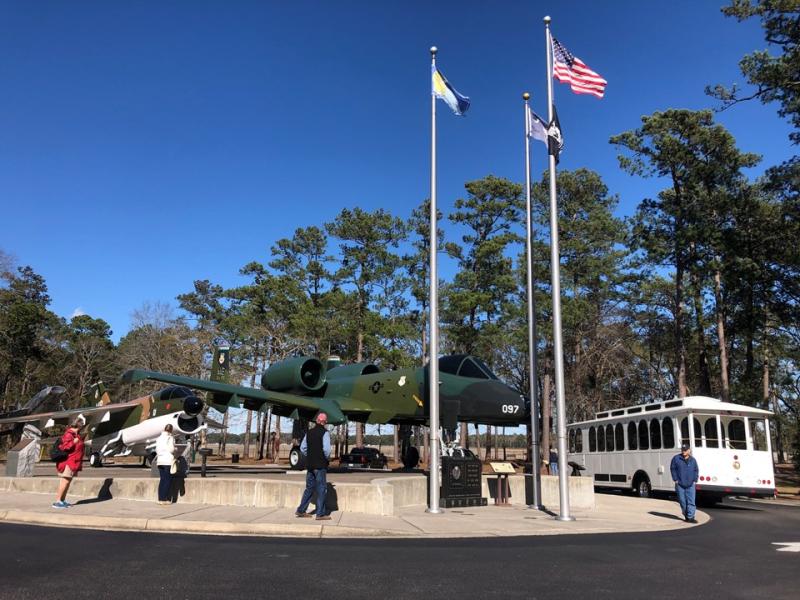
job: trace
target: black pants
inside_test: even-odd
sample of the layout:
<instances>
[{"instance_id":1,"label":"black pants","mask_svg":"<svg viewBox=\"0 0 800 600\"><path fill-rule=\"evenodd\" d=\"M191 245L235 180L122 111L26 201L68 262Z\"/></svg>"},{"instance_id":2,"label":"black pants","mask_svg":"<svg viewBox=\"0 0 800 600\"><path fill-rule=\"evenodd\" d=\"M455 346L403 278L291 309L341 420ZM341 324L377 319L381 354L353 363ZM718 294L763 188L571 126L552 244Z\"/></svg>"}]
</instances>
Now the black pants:
<instances>
[{"instance_id":1,"label":"black pants","mask_svg":"<svg viewBox=\"0 0 800 600\"><path fill-rule=\"evenodd\" d=\"M170 493L173 475L170 473L171 465L158 465L160 480L158 488L158 501L166 501L170 500Z\"/></svg>"}]
</instances>

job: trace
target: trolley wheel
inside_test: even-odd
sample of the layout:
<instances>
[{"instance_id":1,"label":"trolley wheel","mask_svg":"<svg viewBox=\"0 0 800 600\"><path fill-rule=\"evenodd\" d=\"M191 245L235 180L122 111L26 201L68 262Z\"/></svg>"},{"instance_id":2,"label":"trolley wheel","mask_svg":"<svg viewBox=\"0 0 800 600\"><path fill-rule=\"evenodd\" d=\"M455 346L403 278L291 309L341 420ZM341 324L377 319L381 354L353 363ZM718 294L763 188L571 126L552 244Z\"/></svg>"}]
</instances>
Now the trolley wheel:
<instances>
[{"instance_id":1,"label":"trolley wheel","mask_svg":"<svg viewBox=\"0 0 800 600\"><path fill-rule=\"evenodd\" d=\"M650 498L652 495L652 487L650 482L646 475L640 475L636 480L633 487L634 494L639 497L644 498Z\"/></svg>"}]
</instances>

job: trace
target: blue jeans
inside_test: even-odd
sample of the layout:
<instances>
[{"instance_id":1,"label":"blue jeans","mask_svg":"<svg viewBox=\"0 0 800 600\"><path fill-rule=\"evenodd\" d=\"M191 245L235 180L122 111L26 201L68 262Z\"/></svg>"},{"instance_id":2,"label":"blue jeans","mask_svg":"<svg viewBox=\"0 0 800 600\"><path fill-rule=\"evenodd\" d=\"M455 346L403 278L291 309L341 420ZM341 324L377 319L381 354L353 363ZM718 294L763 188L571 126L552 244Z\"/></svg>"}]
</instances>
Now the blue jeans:
<instances>
[{"instance_id":1,"label":"blue jeans","mask_svg":"<svg viewBox=\"0 0 800 600\"><path fill-rule=\"evenodd\" d=\"M160 479L158 489L158 501L166 501L170 500L170 495L172 480L172 474L170 473L171 465L159 465L158 467Z\"/></svg>"},{"instance_id":2,"label":"blue jeans","mask_svg":"<svg viewBox=\"0 0 800 600\"><path fill-rule=\"evenodd\" d=\"M677 484L675 486L679 502L683 514L686 519L693 519L695 515L696 505L695 501L696 493L694 485L688 488L685 488Z\"/></svg>"},{"instance_id":3,"label":"blue jeans","mask_svg":"<svg viewBox=\"0 0 800 600\"><path fill-rule=\"evenodd\" d=\"M307 471L306 486L301 502L296 511L298 513L305 513L314 494L316 491L316 517L326 516L325 500L327 492L326 469L316 469Z\"/></svg>"},{"instance_id":4,"label":"blue jeans","mask_svg":"<svg viewBox=\"0 0 800 600\"><path fill-rule=\"evenodd\" d=\"M558 467L558 463L556 462L550 462L549 464L550 470L550 474L553 475L557 475L559 474Z\"/></svg>"}]
</instances>

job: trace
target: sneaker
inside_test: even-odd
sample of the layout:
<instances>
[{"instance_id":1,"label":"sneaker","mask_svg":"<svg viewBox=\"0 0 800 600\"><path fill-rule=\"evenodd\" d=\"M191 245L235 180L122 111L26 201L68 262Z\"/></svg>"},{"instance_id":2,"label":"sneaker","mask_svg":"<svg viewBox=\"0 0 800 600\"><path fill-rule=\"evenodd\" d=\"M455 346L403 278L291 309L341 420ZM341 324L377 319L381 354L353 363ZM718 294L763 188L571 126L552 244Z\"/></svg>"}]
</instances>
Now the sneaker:
<instances>
[{"instance_id":1,"label":"sneaker","mask_svg":"<svg viewBox=\"0 0 800 600\"><path fill-rule=\"evenodd\" d=\"M296 512L295 515L296 517L301 518L311 518L312 516L312 514L303 512Z\"/></svg>"},{"instance_id":2,"label":"sneaker","mask_svg":"<svg viewBox=\"0 0 800 600\"><path fill-rule=\"evenodd\" d=\"M332 519L331 516L327 515L322 515L324 516L318 516L314 519L317 520L330 520Z\"/></svg>"},{"instance_id":3,"label":"sneaker","mask_svg":"<svg viewBox=\"0 0 800 600\"><path fill-rule=\"evenodd\" d=\"M65 509L69 507L70 506L63 501L58 501L52 504L52 508L61 509Z\"/></svg>"},{"instance_id":4,"label":"sneaker","mask_svg":"<svg viewBox=\"0 0 800 600\"><path fill-rule=\"evenodd\" d=\"M699 522L694 518L689 518L691 519L687 519L687 522L694 524L696 524Z\"/></svg>"}]
</instances>

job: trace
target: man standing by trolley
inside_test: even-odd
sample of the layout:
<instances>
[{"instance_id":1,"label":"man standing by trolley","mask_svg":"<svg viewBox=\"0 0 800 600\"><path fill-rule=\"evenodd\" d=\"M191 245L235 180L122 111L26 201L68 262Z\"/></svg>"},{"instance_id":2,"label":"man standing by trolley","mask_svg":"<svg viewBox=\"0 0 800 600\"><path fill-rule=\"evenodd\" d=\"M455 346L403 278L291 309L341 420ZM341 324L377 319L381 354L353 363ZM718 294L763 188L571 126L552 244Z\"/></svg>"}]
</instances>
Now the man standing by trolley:
<instances>
[{"instance_id":1,"label":"man standing by trolley","mask_svg":"<svg viewBox=\"0 0 800 600\"><path fill-rule=\"evenodd\" d=\"M327 492L327 483L326 478L329 458L331 450L330 435L326 428L327 416L323 411L316 416L316 426L310 429L304 437L300 448L302 453L306 458L307 475L306 480L306 487L300 504L295 513L297 517L310 518L311 514L306 512L312 496L316 491L316 520L330 520L331 518L327 513L325 501Z\"/></svg>"},{"instance_id":2,"label":"man standing by trolley","mask_svg":"<svg viewBox=\"0 0 800 600\"><path fill-rule=\"evenodd\" d=\"M698 479L699 473L699 469L697 461L691 455L691 450L689 444L682 444L681 448L681 452L673 457L670 468L680 506L686 522L693 523L697 523L695 518L696 502L695 503L696 494L695 485Z\"/></svg>"}]
</instances>

